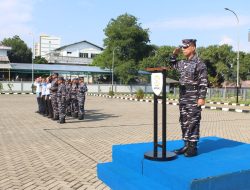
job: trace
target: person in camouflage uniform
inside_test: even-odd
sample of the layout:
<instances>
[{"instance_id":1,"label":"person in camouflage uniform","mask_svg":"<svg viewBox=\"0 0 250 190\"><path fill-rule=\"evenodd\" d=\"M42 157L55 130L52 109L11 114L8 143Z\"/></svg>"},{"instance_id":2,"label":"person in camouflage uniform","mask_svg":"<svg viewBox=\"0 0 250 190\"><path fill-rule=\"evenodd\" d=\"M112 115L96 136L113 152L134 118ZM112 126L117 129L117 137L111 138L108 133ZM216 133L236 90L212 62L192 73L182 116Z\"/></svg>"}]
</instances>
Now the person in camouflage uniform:
<instances>
[{"instance_id":1,"label":"person in camouflage uniform","mask_svg":"<svg viewBox=\"0 0 250 190\"><path fill-rule=\"evenodd\" d=\"M77 118L78 116L78 102L77 98L78 82L78 78L77 80L76 78L72 80L71 91L70 89L71 94L70 92L71 104L71 113L72 117Z\"/></svg>"},{"instance_id":2,"label":"person in camouflage uniform","mask_svg":"<svg viewBox=\"0 0 250 190\"><path fill-rule=\"evenodd\" d=\"M174 69L175 69L179 72L180 76L179 80L180 84L180 94L179 101L180 117L180 121L182 132L182 137L185 143L184 147L174 151L177 154L183 154L187 157L197 156L197 143L199 140L200 130L201 110L201 106L205 104L205 100L206 96L208 80L207 79L207 70L206 66L202 60L197 56L196 51L196 39L186 39L182 41L183 45L180 47L175 49L172 57L171 55L170 61ZM176 57L180 53L181 49L184 55L187 59L185 60L177 61Z\"/></svg>"},{"instance_id":3,"label":"person in camouflage uniform","mask_svg":"<svg viewBox=\"0 0 250 190\"><path fill-rule=\"evenodd\" d=\"M51 100L53 111L53 118L51 119L55 120L58 120L59 118L58 106L57 97L58 84L57 81L58 77L58 73L53 73L52 76L51 89L50 87L51 94L50 92L51 96Z\"/></svg>"},{"instance_id":4,"label":"person in camouflage uniform","mask_svg":"<svg viewBox=\"0 0 250 190\"><path fill-rule=\"evenodd\" d=\"M83 120L84 118L84 112L85 98L85 94L87 91L88 90L86 84L84 82L84 78L79 78L79 82L77 94L78 105L79 107L78 114L78 118L79 120Z\"/></svg>"},{"instance_id":5,"label":"person in camouflage uniform","mask_svg":"<svg viewBox=\"0 0 250 190\"><path fill-rule=\"evenodd\" d=\"M63 77L59 77L58 80L58 85L57 98L59 114L59 121L57 121L61 124L65 123L66 111L66 87L65 82Z\"/></svg>"},{"instance_id":6,"label":"person in camouflage uniform","mask_svg":"<svg viewBox=\"0 0 250 190\"><path fill-rule=\"evenodd\" d=\"M66 87L66 95L67 93L66 100L66 114L67 116L71 116L71 80L69 79L67 79L65 83Z\"/></svg>"}]
</instances>

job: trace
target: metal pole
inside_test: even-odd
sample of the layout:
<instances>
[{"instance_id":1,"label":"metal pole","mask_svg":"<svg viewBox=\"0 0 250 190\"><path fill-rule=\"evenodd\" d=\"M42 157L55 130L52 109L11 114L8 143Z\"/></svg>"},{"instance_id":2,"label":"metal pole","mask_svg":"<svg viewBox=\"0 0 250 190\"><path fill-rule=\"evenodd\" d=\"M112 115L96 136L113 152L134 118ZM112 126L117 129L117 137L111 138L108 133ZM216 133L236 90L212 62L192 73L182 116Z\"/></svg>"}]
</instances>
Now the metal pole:
<instances>
[{"instance_id":1,"label":"metal pole","mask_svg":"<svg viewBox=\"0 0 250 190\"><path fill-rule=\"evenodd\" d=\"M114 55L115 51L117 48L118 47L114 47L112 54L113 54L112 61L112 85L111 89L113 93L113 89L114 77L114 57L115 59Z\"/></svg>"},{"instance_id":2,"label":"metal pole","mask_svg":"<svg viewBox=\"0 0 250 190\"><path fill-rule=\"evenodd\" d=\"M237 75L236 90L236 103L238 103L239 89L239 20L237 14L232 10L228 8L225 8L226 11L228 11L232 12L235 16L237 20L238 29L237 36L237 49L238 47L237 56Z\"/></svg>"},{"instance_id":3,"label":"metal pole","mask_svg":"<svg viewBox=\"0 0 250 190\"><path fill-rule=\"evenodd\" d=\"M166 156L166 116L167 118L166 109L166 70L164 70L162 71L163 77L163 83L162 100L162 157L165 158Z\"/></svg>"},{"instance_id":4,"label":"metal pole","mask_svg":"<svg viewBox=\"0 0 250 190\"><path fill-rule=\"evenodd\" d=\"M32 56L31 61L32 67L31 71L32 69L32 92L33 92L34 78L34 65L33 61L34 57L34 34L31 32L28 34L32 36Z\"/></svg>"},{"instance_id":5,"label":"metal pole","mask_svg":"<svg viewBox=\"0 0 250 190\"><path fill-rule=\"evenodd\" d=\"M157 157L158 155L158 99L156 94L154 94L154 129L153 133L154 145L153 153L154 155L152 156Z\"/></svg>"},{"instance_id":6,"label":"metal pole","mask_svg":"<svg viewBox=\"0 0 250 190\"><path fill-rule=\"evenodd\" d=\"M115 49L114 47L113 52L112 65L112 86L111 89L113 93L113 82L114 78L113 80L114 72L114 53Z\"/></svg>"},{"instance_id":7,"label":"metal pole","mask_svg":"<svg viewBox=\"0 0 250 190\"><path fill-rule=\"evenodd\" d=\"M34 36L32 33L32 86L34 83Z\"/></svg>"}]
</instances>

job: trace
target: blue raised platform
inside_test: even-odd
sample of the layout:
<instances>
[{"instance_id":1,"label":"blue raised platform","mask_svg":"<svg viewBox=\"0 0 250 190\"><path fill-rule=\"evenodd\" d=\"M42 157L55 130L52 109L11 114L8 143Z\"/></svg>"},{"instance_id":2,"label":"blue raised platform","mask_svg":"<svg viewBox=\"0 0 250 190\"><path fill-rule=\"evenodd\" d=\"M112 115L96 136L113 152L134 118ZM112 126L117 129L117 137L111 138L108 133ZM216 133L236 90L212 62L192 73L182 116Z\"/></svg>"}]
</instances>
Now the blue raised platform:
<instances>
[{"instance_id":1,"label":"blue raised platform","mask_svg":"<svg viewBox=\"0 0 250 190\"><path fill-rule=\"evenodd\" d=\"M113 146L113 162L107 163L102 163L98 164L97 169L98 178L101 180L114 190L147 190L145 189L162 190L250 190L250 144L247 144L230 140L214 137L208 137L204 138L201 138L199 145L199 155L191 158L187 158L181 155L172 161L161 162L151 161L144 159L144 153L153 149L153 143L146 143L122 145L117 145ZM184 142L180 141L168 141L167 146L168 150L173 150L182 146Z\"/></svg>"}]
</instances>

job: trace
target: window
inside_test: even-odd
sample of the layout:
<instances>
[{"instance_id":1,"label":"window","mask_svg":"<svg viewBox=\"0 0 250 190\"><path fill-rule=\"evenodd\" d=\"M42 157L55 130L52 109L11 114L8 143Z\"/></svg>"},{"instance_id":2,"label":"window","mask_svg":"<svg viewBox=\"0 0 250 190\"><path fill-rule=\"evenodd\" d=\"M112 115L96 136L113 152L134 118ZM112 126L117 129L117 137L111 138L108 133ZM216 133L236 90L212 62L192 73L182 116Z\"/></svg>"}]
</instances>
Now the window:
<instances>
[{"instance_id":1,"label":"window","mask_svg":"<svg viewBox=\"0 0 250 190\"><path fill-rule=\"evenodd\" d=\"M93 54L92 52L91 57L92 58L93 58L98 54Z\"/></svg>"},{"instance_id":2,"label":"window","mask_svg":"<svg viewBox=\"0 0 250 190\"><path fill-rule=\"evenodd\" d=\"M84 57L84 54L83 53L79 53L79 57L82 58Z\"/></svg>"},{"instance_id":3,"label":"window","mask_svg":"<svg viewBox=\"0 0 250 190\"><path fill-rule=\"evenodd\" d=\"M86 58L88 58L88 53L83 53L83 57Z\"/></svg>"},{"instance_id":4,"label":"window","mask_svg":"<svg viewBox=\"0 0 250 190\"><path fill-rule=\"evenodd\" d=\"M73 52L67 52L67 54L71 54Z\"/></svg>"}]
</instances>

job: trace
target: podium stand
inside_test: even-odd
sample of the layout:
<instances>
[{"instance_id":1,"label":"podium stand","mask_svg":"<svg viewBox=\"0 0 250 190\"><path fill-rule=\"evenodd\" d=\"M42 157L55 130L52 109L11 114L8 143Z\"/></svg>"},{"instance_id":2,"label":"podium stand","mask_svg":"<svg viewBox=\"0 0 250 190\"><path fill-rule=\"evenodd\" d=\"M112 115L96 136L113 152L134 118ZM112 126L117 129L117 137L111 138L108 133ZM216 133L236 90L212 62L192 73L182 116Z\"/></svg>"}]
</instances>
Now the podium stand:
<instances>
[{"instance_id":1,"label":"podium stand","mask_svg":"<svg viewBox=\"0 0 250 190\"><path fill-rule=\"evenodd\" d=\"M167 151L167 144L166 135L167 137L166 130L167 129L166 122L166 93L166 71L170 69L167 67L158 67L156 68L147 68L146 70L152 73L151 78L152 87L154 92L154 114L153 143L153 151L146 152L144 155L144 158L149 160L158 161L169 161L174 159L178 156L173 152L171 152ZM162 144L159 144L158 139L158 100L162 98ZM154 90L153 77L153 73L157 73L159 74L158 79L161 79L157 81L156 80L156 85ZM159 95L162 90L162 96ZM161 149L161 151L158 150Z\"/></svg>"}]
</instances>

